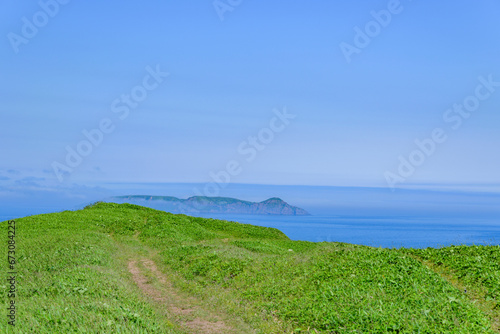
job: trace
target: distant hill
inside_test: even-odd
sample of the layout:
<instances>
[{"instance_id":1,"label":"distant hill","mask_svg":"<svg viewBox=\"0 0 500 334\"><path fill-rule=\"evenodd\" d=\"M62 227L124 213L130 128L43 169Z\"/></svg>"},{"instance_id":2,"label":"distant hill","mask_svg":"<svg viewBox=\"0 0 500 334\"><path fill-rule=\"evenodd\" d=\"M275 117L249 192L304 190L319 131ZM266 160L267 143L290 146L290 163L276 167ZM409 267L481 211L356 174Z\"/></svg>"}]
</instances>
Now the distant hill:
<instances>
[{"instance_id":1,"label":"distant hill","mask_svg":"<svg viewBox=\"0 0 500 334\"><path fill-rule=\"evenodd\" d=\"M300 216L311 215L305 210L291 205L279 198L273 197L261 202L251 202L233 198L221 197L216 197L194 196L187 199L180 199L175 197L167 196L133 195L119 196L109 198L106 202L112 202L136 204L174 213L216 213L239 214L264 215L279 215Z\"/></svg>"}]
</instances>

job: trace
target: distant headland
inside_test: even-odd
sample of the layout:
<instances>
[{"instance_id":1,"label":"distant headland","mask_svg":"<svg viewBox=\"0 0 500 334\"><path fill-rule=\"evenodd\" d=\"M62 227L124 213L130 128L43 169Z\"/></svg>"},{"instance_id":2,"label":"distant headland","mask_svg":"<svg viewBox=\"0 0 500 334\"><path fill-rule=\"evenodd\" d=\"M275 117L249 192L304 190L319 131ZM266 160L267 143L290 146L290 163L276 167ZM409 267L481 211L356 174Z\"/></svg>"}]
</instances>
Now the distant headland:
<instances>
[{"instance_id":1,"label":"distant headland","mask_svg":"<svg viewBox=\"0 0 500 334\"><path fill-rule=\"evenodd\" d=\"M106 199L106 202L128 203L140 205L174 213L210 213L233 214L270 215L305 216L310 214L305 210L291 205L279 198L273 197L261 202L253 202L225 197L217 197L195 196L184 199L180 199L176 197L168 196L134 195L128 195L124 196L117 196Z\"/></svg>"}]
</instances>

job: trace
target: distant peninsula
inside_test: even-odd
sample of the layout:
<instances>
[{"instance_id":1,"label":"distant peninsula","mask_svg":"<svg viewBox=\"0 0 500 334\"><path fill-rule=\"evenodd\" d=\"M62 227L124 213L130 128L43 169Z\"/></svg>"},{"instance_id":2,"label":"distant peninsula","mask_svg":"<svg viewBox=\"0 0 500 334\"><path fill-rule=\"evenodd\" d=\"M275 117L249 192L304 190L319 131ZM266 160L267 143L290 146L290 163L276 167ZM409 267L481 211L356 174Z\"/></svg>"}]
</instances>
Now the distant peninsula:
<instances>
[{"instance_id":1,"label":"distant peninsula","mask_svg":"<svg viewBox=\"0 0 500 334\"><path fill-rule=\"evenodd\" d=\"M124 196L117 196L106 199L106 202L127 203L140 205L174 213L182 213L186 214L193 213L243 214L258 215L275 215L298 216L304 216L311 215L305 210L291 205L279 198L273 197L261 202L253 202L225 197L217 197L195 196L184 199L180 199L176 197L166 196L134 195L128 195Z\"/></svg>"}]
</instances>

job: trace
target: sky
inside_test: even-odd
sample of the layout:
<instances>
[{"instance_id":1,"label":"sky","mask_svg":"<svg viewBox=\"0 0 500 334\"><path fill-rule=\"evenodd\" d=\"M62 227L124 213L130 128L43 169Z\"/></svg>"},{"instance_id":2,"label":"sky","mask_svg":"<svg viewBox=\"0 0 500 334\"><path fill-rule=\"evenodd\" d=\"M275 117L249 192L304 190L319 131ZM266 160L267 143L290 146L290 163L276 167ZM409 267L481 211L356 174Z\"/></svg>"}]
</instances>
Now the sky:
<instances>
[{"instance_id":1,"label":"sky","mask_svg":"<svg viewBox=\"0 0 500 334\"><path fill-rule=\"evenodd\" d=\"M211 183L223 190L228 183L287 185L384 187L391 190L407 187L475 187L500 191L500 130L500 43L500 2L491 0L477 2L371 1L296 1L292 2L231 0L201 1L94 1L46 0L27 2L4 0L0 17L0 200L29 197L35 200L57 192L59 200L90 193L104 194L105 185L125 183ZM210 188L200 187L201 194L211 194Z\"/></svg>"}]
</instances>

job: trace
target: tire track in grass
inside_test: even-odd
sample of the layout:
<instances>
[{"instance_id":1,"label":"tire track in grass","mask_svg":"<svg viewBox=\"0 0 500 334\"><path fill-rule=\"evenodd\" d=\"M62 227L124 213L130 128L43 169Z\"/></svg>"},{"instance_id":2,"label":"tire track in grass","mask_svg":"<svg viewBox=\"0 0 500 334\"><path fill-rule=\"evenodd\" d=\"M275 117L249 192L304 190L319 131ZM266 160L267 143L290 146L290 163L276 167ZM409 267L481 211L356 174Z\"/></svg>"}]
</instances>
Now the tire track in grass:
<instances>
[{"instance_id":1,"label":"tire track in grass","mask_svg":"<svg viewBox=\"0 0 500 334\"><path fill-rule=\"evenodd\" d=\"M469 285L464 285L456 276L452 269L447 268L443 265L438 265L431 261L423 259L413 254L408 254L420 262L426 267L437 274L451 285L466 295L469 300L471 300L472 304L486 315L490 319L491 327L494 331L500 333L500 308L497 307L497 303L493 301L488 301L485 299L486 291L477 287Z\"/></svg>"}]
</instances>

